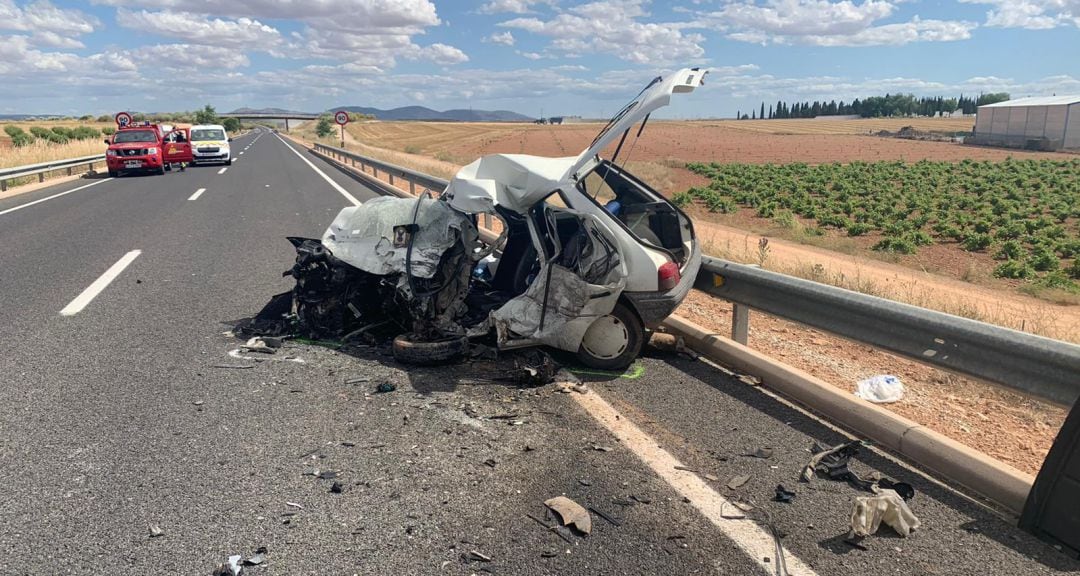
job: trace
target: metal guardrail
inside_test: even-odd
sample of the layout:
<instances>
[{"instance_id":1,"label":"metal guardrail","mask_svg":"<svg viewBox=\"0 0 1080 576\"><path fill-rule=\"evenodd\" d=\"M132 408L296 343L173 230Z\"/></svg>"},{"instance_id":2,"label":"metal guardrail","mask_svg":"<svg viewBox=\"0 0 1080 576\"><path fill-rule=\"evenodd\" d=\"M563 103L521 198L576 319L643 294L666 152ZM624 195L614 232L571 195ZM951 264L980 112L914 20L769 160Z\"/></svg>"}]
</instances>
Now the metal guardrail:
<instances>
[{"instance_id":1,"label":"metal guardrail","mask_svg":"<svg viewBox=\"0 0 1080 576\"><path fill-rule=\"evenodd\" d=\"M46 173L66 169L68 175L73 175L76 168L85 164L88 170L92 169L94 164L105 160L105 154L94 155L53 161L10 168L0 169L0 191L6 191L10 180L37 175L39 182L44 182Z\"/></svg>"},{"instance_id":2,"label":"metal guardrail","mask_svg":"<svg viewBox=\"0 0 1080 576\"><path fill-rule=\"evenodd\" d=\"M417 194L417 186L422 188L418 191L422 193L425 189L434 192L441 192L448 186L449 181L406 168L367 157L336 147L315 143L313 147L315 151L325 154L345 163L349 163L353 166L359 166L361 170L372 169L374 176L378 179L380 171L389 176L390 185L395 185L395 179L400 179L406 182L410 193Z\"/></svg>"},{"instance_id":3,"label":"metal guardrail","mask_svg":"<svg viewBox=\"0 0 1080 576\"><path fill-rule=\"evenodd\" d=\"M694 288L734 303L878 347L915 360L998 384L1069 407L1080 397L1080 346L914 306L710 257L705 257ZM745 309L733 316L733 330L738 341L746 324L738 325L740 317L748 324L748 315Z\"/></svg>"},{"instance_id":4,"label":"metal guardrail","mask_svg":"<svg viewBox=\"0 0 1080 576\"><path fill-rule=\"evenodd\" d=\"M749 310L755 309L887 350L914 360L984 380L1069 407L1080 397L1080 346L814 282L710 257L705 257L694 288L735 303L732 324L732 338L745 345L749 322ZM331 146L313 144L317 152L365 170L370 168L377 178L380 170L388 175L391 185L398 179L406 182L411 193L416 194L418 188L440 192L448 185L448 181Z\"/></svg>"}]
</instances>

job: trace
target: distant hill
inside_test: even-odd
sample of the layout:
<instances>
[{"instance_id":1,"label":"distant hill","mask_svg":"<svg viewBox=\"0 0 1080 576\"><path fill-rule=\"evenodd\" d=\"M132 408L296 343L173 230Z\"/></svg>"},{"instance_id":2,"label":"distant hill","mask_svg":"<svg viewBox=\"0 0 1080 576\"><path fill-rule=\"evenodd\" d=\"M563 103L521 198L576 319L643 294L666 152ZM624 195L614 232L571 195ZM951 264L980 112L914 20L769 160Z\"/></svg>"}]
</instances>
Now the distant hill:
<instances>
[{"instance_id":1,"label":"distant hill","mask_svg":"<svg viewBox=\"0 0 1080 576\"><path fill-rule=\"evenodd\" d=\"M0 114L0 121L20 121L30 119L51 119L64 117L64 115L34 114Z\"/></svg>"},{"instance_id":2,"label":"distant hill","mask_svg":"<svg viewBox=\"0 0 1080 576\"><path fill-rule=\"evenodd\" d=\"M233 114L308 114L305 112L300 112L276 108L263 108L257 109L245 107L241 107L228 113Z\"/></svg>"},{"instance_id":3,"label":"distant hill","mask_svg":"<svg viewBox=\"0 0 1080 576\"><path fill-rule=\"evenodd\" d=\"M443 111L438 111L422 106L408 106L386 110L370 107L354 106L333 107L334 111L341 110L370 115L380 120L389 120L406 121L410 120L476 122L531 122L533 118L512 111L500 110L495 111L458 109Z\"/></svg>"}]
</instances>

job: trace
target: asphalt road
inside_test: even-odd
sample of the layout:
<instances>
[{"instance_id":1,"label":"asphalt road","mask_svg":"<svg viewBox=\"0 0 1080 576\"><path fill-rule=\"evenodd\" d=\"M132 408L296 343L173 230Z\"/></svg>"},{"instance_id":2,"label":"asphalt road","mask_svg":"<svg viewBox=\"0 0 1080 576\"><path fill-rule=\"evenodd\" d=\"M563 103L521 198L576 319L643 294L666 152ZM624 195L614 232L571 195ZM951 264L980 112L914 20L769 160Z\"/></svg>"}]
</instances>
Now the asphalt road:
<instances>
[{"instance_id":1,"label":"asphalt road","mask_svg":"<svg viewBox=\"0 0 1080 576\"><path fill-rule=\"evenodd\" d=\"M266 546L266 562L244 574L774 574L776 557L759 558L745 552L746 534L771 521L781 535L789 565L802 561L808 574L1049 574L1080 571L1080 564L1016 529L979 503L871 449L852 466L910 482L918 492L910 505L923 527L905 540L884 529L857 549L843 543L855 489L829 480L796 481L813 442L836 444L845 438L824 422L707 364L652 350L626 375L581 374L591 390L687 469L678 473L705 482L721 496L754 504L746 519L712 519L671 484L655 457L643 460L597 421L578 395L494 380L508 371L512 358L408 371L377 349L338 350L292 342L279 354L252 359L229 356L240 342L226 334L229 321L254 314L272 295L291 288L281 272L291 266L293 252L285 236L319 236L347 199L308 162L361 202L375 195L333 167L264 131L237 139L238 160L232 167L205 166L159 176L80 180L0 201L0 487L0 574L208 574L231 554L249 555ZM614 519L593 513L590 536L547 531L544 499L563 494ZM91 298L79 296L111 268L115 277ZM770 501L780 482L798 493L790 504ZM725 484L743 473L751 479L734 491ZM743 456L760 448L773 449L769 459ZM376 394L376 385L389 381L398 389ZM151 524L165 534L150 538Z\"/></svg>"}]
</instances>

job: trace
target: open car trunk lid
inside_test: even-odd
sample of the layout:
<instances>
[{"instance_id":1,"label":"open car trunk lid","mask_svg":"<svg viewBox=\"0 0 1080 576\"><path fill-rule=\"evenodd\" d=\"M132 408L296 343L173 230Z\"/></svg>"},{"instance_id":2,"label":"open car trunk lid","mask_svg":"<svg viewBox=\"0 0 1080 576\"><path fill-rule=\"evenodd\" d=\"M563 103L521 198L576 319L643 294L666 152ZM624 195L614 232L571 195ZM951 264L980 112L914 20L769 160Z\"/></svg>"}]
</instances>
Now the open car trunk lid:
<instances>
[{"instance_id":1,"label":"open car trunk lid","mask_svg":"<svg viewBox=\"0 0 1080 576\"><path fill-rule=\"evenodd\" d=\"M703 80L708 71L700 68L684 68L666 77L658 76L608 122L586 150L581 153L573 163L566 174L567 177L578 178L583 167L600 154L602 150L619 138L636 124L642 121L652 112L669 104L673 93L689 93L699 86L703 85Z\"/></svg>"}]
</instances>

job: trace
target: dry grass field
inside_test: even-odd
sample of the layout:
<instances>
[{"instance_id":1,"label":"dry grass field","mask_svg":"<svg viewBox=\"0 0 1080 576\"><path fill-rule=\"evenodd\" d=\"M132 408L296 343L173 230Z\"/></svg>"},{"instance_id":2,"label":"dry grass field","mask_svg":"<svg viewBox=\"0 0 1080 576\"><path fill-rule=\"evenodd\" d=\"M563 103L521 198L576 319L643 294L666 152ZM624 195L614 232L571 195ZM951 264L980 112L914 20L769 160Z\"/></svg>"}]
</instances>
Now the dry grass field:
<instances>
[{"instance_id":1,"label":"dry grass field","mask_svg":"<svg viewBox=\"0 0 1080 576\"><path fill-rule=\"evenodd\" d=\"M17 148L12 146L11 138L0 129L0 168L4 168L104 153L106 147L100 138L84 140L73 140L65 144L54 144L37 139L32 145ZM74 128L81 126L87 126L100 130L106 127L116 127L112 122L105 123L70 121L14 121L10 122L0 122L0 127L11 125L19 127L28 133L33 126L49 129L55 126Z\"/></svg>"}]
</instances>

